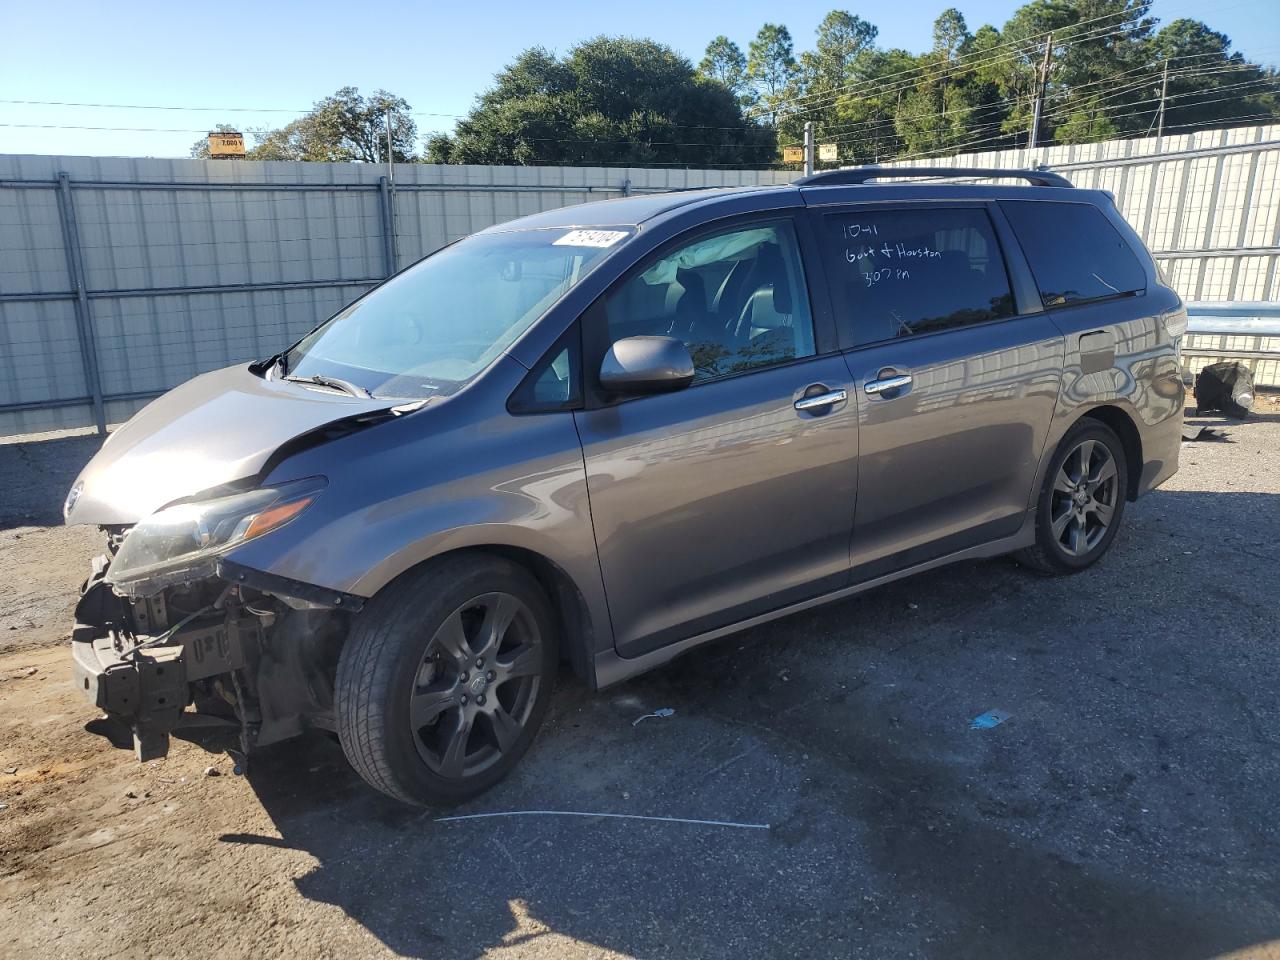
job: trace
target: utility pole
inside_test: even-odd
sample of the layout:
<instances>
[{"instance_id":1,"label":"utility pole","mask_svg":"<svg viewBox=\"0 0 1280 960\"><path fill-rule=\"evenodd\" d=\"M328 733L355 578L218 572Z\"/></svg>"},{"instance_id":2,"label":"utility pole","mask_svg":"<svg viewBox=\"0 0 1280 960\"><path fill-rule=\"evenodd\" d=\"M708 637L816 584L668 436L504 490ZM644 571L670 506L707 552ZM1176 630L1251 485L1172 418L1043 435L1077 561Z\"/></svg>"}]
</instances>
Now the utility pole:
<instances>
[{"instance_id":1,"label":"utility pole","mask_svg":"<svg viewBox=\"0 0 1280 960\"><path fill-rule=\"evenodd\" d=\"M815 165L815 148L814 125L812 121L806 121L804 127L804 176L810 176L814 173Z\"/></svg>"},{"instance_id":2,"label":"utility pole","mask_svg":"<svg viewBox=\"0 0 1280 960\"><path fill-rule=\"evenodd\" d=\"M387 152L388 173L389 183L392 188L394 188L394 174L393 149L391 111L389 106L385 113L385 121Z\"/></svg>"},{"instance_id":3,"label":"utility pole","mask_svg":"<svg viewBox=\"0 0 1280 960\"><path fill-rule=\"evenodd\" d=\"M1157 142L1156 151L1161 153L1165 114L1165 109L1168 81L1169 60L1167 58L1164 62L1163 74L1157 120Z\"/></svg>"},{"instance_id":4,"label":"utility pole","mask_svg":"<svg viewBox=\"0 0 1280 960\"><path fill-rule=\"evenodd\" d=\"M1039 131L1051 62L1052 52L1053 34L1049 33L1046 38L1044 57L1039 70L1031 124L1029 135L1028 149L1033 149L1037 147L1039 138Z\"/></svg>"},{"instance_id":5,"label":"utility pole","mask_svg":"<svg viewBox=\"0 0 1280 960\"><path fill-rule=\"evenodd\" d=\"M398 269L398 232L395 211L396 204L391 107L388 106L385 113L388 175L386 181L384 194L385 212L385 222L384 229L388 232L390 239L390 274L394 274Z\"/></svg>"}]
</instances>

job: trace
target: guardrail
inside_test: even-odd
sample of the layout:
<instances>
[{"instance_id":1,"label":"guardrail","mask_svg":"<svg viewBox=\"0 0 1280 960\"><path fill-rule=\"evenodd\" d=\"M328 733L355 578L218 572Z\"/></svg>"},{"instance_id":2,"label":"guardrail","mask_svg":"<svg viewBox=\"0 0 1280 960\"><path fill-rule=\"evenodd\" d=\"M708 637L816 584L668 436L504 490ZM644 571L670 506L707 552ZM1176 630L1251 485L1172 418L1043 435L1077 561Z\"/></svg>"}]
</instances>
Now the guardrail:
<instances>
[{"instance_id":1,"label":"guardrail","mask_svg":"<svg viewBox=\"0 0 1280 960\"><path fill-rule=\"evenodd\" d=\"M1206 365L1221 360L1237 360L1249 367L1253 374L1255 387L1280 389L1280 303L1243 301L1237 302L1200 302L1187 303L1189 319L1188 330L1182 341L1183 375L1193 378Z\"/></svg>"}]
</instances>

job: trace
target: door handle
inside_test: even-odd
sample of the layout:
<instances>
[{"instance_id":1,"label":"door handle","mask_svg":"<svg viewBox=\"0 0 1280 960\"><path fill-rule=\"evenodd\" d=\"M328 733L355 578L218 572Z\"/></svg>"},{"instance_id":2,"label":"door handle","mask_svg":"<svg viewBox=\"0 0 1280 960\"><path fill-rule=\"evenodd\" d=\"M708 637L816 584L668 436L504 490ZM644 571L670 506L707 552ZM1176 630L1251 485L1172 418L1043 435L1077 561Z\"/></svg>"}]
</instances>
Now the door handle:
<instances>
[{"instance_id":1,"label":"door handle","mask_svg":"<svg viewBox=\"0 0 1280 960\"><path fill-rule=\"evenodd\" d=\"M912 383L912 376L908 374L899 374L893 376L867 381L864 387L865 392L869 395L877 395L898 390Z\"/></svg>"},{"instance_id":2,"label":"door handle","mask_svg":"<svg viewBox=\"0 0 1280 960\"><path fill-rule=\"evenodd\" d=\"M812 411L829 407L847 400L847 392L843 389L835 389L820 394L799 398L793 404L795 409L799 411Z\"/></svg>"}]
</instances>

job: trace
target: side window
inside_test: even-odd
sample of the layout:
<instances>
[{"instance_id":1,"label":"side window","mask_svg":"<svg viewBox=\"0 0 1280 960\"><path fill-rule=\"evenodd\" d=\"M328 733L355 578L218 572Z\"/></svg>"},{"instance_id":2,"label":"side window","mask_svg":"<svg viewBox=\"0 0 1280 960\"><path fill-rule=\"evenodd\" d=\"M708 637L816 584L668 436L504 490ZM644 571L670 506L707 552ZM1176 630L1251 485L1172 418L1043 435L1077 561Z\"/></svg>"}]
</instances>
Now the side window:
<instances>
[{"instance_id":1,"label":"side window","mask_svg":"<svg viewBox=\"0 0 1280 960\"><path fill-rule=\"evenodd\" d=\"M1017 235L1046 307L1058 306L1140 292L1146 289L1146 274L1130 246L1100 211L1089 203L1015 200L1001 202L1001 207Z\"/></svg>"},{"instance_id":2,"label":"side window","mask_svg":"<svg viewBox=\"0 0 1280 960\"><path fill-rule=\"evenodd\" d=\"M706 236L664 254L607 296L605 306L610 343L630 336L653 335L682 338L693 357L697 382L815 354L813 324L796 238L790 223L780 222L754 225Z\"/></svg>"},{"instance_id":3,"label":"side window","mask_svg":"<svg viewBox=\"0 0 1280 960\"><path fill-rule=\"evenodd\" d=\"M944 208L850 211L826 216L823 243L840 323L847 324L857 345L937 331L1012 316L1015 312L1008 276L989 216L982 209Z\"/></svg>"},{"instance_id":4,"label":"side window","mask_svg":"<svg viewBox=\"0 0 1280 960\"><path fill-rule=\"evenodd\" d=\"M580 328L576 323L530 372L509 399L508 408L512 413L538 413L577 408L581 402Z\"/></svg>"}]
</instances>

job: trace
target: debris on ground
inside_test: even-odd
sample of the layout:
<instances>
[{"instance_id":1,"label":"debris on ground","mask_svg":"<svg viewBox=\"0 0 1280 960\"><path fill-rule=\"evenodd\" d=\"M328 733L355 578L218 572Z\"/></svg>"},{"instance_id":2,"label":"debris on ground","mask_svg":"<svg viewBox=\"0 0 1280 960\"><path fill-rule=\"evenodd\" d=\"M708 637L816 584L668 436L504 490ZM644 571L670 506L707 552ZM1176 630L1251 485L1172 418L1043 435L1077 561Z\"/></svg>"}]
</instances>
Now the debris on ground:
<instances>
[{"instance_id":1,"label":"debris on ground","mask_svg":"<svg viewBox=\"0 0 1280 960\"><path fill-rule=\"evenodd\" d=\"M1197 375L1194 388L1197 415L1212 411L1219 412L1236 419L1244 419L1249 415L1254 399L1253 374L1246 365L1237 361L1223 361L1206 366Z\"/></svg>"},{"instance_id":2,"label":"debris on ground","mask_svg":"<svg viewBox=\"0 0 1280 960\"><path fill-rule=\"evenodd\" d=\"M664 718L669 717L675 714L674 708L664 707L653 712L642 716L633 721L633 727L637 725L642 721L649 718Z\"/></svg>"},{"instance_id":3,"label":"debris on ground","mask_svg":"<svg viewBox=\"0 0 1280 960\"><path fill-rule=\"evenodd\" d=\"M974 718L970 724L970 729L979 730L990 729L1002 723L1011 716L1006 712L998 709L992 709Z\"/></svg>"},{"instance_id":4,"label":"debris on ground","mask_svg":"<svg viewBox=\"0 0 1280 960\"><path fill-rule=\"evenodd\" d=\"M210 765L204 769L203 774L206 777L217 777L221 775L220 770L215 766Z\"/></svg>"},{"instance_id":5,"label":"debris on ground","mask_svg":"<svg viewBox=\"0 0 1280 960\"><path fill-rule=\"evenodd\" d=\"M1183 424L1182 432L1183 442L1225 442L1228 438L1220 431L1210 427Z\"/></svg>"}]
</instances>

